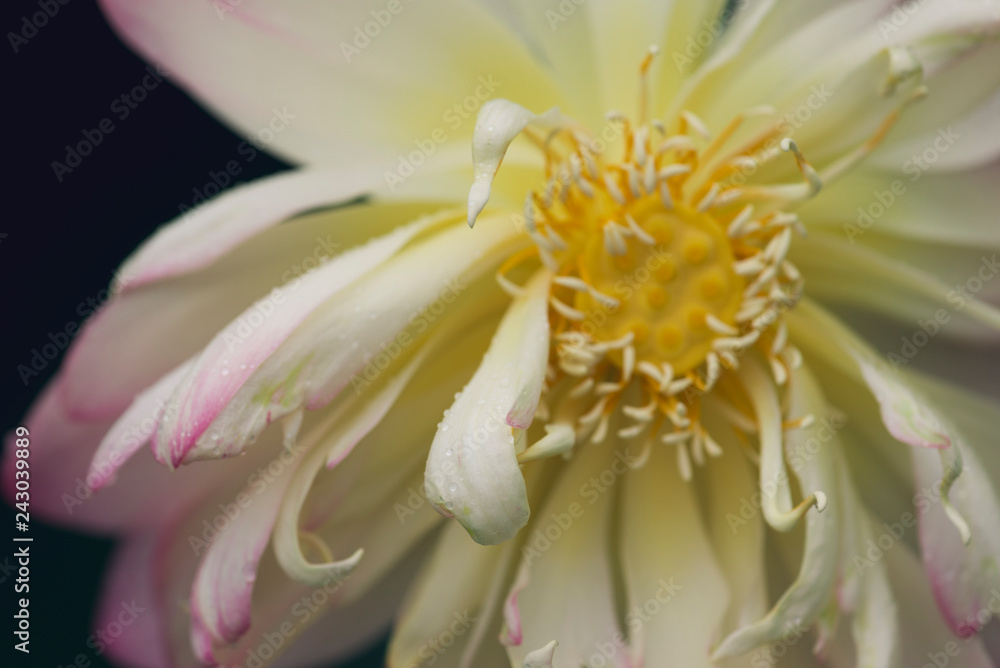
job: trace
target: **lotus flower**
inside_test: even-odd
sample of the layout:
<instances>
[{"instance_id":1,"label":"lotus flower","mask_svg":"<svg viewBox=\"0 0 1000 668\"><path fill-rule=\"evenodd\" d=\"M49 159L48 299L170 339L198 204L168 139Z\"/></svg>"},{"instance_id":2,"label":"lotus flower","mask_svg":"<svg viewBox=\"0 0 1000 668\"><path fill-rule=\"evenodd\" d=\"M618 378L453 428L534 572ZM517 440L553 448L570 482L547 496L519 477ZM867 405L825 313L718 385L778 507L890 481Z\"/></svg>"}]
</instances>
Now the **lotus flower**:
<instances>
[{"instance_id":1,"label":"lotus flower","mask_svg":"<svg viewBox=\"0 0 1000 668\"><path fill-rule=\"evenodd\" d=\"M987 666L991 615L1000 610L1000 465L995 446L998 406L915 370L921 350L949 340L997 343L997 297L1000 6L987 0L846 3L601 0L286 3L104 0L109 19L127 42L230 125L299 168L230 191L164 227L124 262L116 296L86 327L31 413L33 508L55 522L121 537L96 624L113 621L124 599L147 607L107 650L123 666L308 665L348 655L393 626L387 665L504 666ZM883 323L899 350L885 357L833 311ZM8 447L6 489L17 471Z\"/></svg>"}]
</instances>

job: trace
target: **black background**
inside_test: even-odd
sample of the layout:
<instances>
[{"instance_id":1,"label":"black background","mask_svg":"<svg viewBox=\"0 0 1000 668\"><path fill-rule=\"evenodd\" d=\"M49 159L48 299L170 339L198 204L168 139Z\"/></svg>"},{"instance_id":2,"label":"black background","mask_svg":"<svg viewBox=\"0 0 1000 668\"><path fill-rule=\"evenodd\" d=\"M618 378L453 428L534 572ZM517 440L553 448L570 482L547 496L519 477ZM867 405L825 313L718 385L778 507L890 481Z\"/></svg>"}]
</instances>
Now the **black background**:
<instances>
[{"instance_id":1,"label":"black background","mask_svg":"<svg viewBox=\"0 0 1000 668\"><path fill-rule=\"evenodd\" d=\"M0 274L3 297L3 362L0 367L3 389L1 431L15 427L56 368L58 360L24 385L16 366L30 363L31 351L49 342L48 333L62 331L69 321L80 322L76 307L107 289L115 268L152 230L176 216L180 205L192 203L195 188L201 188L237 154L242 138L229 131L168 82L159 85L121 121L110 105L142 81L147 65L118 40L93 2L70 0L15 53L9 34L23 31L23 18L39 12L37 1L13 0L3 4L1 26L4 36L0 57L4 72L4 214L0 229ZM4 601L0 634L4 666L68 666L82 652L96 668L110 665L86 646L93 610L111 542L48 527L38 520L32 522L31 603L31 655L12 651L13 576L0 572L0 596ZM58 180L50 163L65 161L66 144L76 144L106 117L116 126L78 167ZM238 181L249 181L288 167L260 152L250 163L243 159ZM384 647L377 647L350 666L381 666ZM0 503L4 536L10 535L14 521L12 509ZM0 563L12 544L6 537Z\"/></svg>"},{"instance_id":2,"label":"black background","mask_svg":"<svg viewBox=\"0 0 1000 668\"><path fill-rule=\"evenodd\" d=\"M80 322L77 307L106 289L117 266L152 231L175 216L210 179L209 172L223 170L243 139L224 127L168 82L161 84L123 120L110 107L115 100L138 84L146 74L147 65L119 42L92 1L70 0L15 52L8 35L22 31L24 18L40 11L36 0L11 0L0 7L0 27L4 35L0 56L4 74L3 116L4 179L0 250L3 334L0 373L4 400L0 406L0 432L15 427L57 367L55 362L24 385L16 366L29 363L33 350L49 343L48 333L62 331L68 322ZM31 604L32 636L30 657L12 651L13 578L0 569L1 658L4 666L68 667L81 652L97 668L110 665L86 647L93 612L111 542L56 529L32 522ZM999 360L995 348L965 346L950 352L947 367L937 369L974 382L980 389L997 393L995 375L983 372L983 360ZM52 170L52 161L65 161L66 144L76 144L105 118L111 118L116 128L61 183ZM238 181L249 181L288 167L260 152L251 163L242 159ZM12 509L0 503L4 538L0 562L11 553L9 537L14 521ZM384 646L378 646L349 666L381 666ZM883 327L869 321L854 322L876 339ZM934 352L921 356L920 363L933 367ZM899 347L894 336L882 346L889 351Z\"/></svg>"}]
</instances>

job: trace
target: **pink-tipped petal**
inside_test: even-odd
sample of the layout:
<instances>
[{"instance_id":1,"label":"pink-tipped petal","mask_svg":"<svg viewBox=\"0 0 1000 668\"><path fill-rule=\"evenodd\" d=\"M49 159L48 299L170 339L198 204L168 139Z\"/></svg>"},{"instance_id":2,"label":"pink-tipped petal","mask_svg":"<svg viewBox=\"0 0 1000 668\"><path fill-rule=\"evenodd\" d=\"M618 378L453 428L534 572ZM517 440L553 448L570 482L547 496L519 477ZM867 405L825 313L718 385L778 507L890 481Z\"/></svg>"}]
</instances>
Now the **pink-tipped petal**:
<instances>
[{"instance_id":1,"label":"pink-tipped petal","mask_svg":"<svg viewBox=\"0 0 1000 668\"><path fill-rule=\"evenodd\" d=\"M165 225L139 247L125 262L119 270L124 290L132 290L146 284L189 273L204 268L252 237L300 213L313 209L332 206L352 200L378 187L382 180L353 169L333 170L304 169L276 174L226 191L218 197L194 209Z\"/></svg>"},{"instance_id":2,"label":"pink-tipped petal","mask_svg":"<svg viewBox=\"0 0 1000 668\"><path fill-rule=\"evenodd\" d=\"M363 246L346 252L323 265L296 282L277 288L250 307L216 336L199 358L193 371L187 375L171 400L167 414L153 439L154 452L159 460L173 467L192 460L233 456L239 453L248 441L246 431L214 430L206 435L206 430L253 374L258 370L297 327L334 295L386 260L426 227L431 218L400 228ZM256 398L259 404L272 399L271 395ZM285 373L294 376L299 370L292 366Z\"/></svg>"},{"instance_id":3,"label":"pink-tipped petal","mask_svg":"<svg viewBox=\"0 0 1000 668\"><path fill-rule=\"evenodd\" d=\"M328 3L296 2L276 4L251 0L235 3L212 3L201 0L105 0L101 3L108 18L127 43L167 73L163 77L190 93L244 135L264 144L264 149L299 165L343 165L383 178L383 171L396 170L400 154L410 154L416 139L429 138L437 127L451 140L466 142L474 124L453 111L454 104L471 95L483 100L498 96L497 89L538 109L554 105L560 90L516 35L479 2L440 0L432 6L403 3L397 13L356 1ZM382 34L373 38L371 25ZM459 126L450 125L452 114Z\"/></svg>"},{"instance_id":4,"label":"pink-tipped petal","mask_svg":"<svg viewBox=\"0 0 1000 668\"><path fill-rule=\"evenodd\" d=\"M233 387L217 366L218 376L204 378L220 394L210 395L196 385L186 388L180 398L178 420L164 420L154 442L165 461L181 462L186 458L211 457L214 447L227 454L242 451L267 425L303 408L313 410L328 404L376 355L381 354L411 322L418 322L420 312L436 303L444 307L456 300L474 279L498 265L500 260L524 245L524 240L509 223L499 221L474 234L454 223L438 233L419 240L315 308L310 314L297 314L301 324L289 332L269 318L259 329L268 345L281 340L268 356L254 359L252 372L221 407L220 396L228 396ZM453 212L444 212L433 221L458 220ZM202 359L216 365L229 358L216 355ZM210 401L205 406L187 400L196 394ZM270 347L259 348L254 340L246 344L261 354ZM295 296L298 307L309 298ZM267 332L279 332L287 338L273 337ZM321 292L330 293L324 286L316 286ZM220 348L228 352L223 339ZM210 438L219 435L218 443Z\"/></svg>"},{"instance_id":5,"label":"pink-tipped petal","mask_svg":"<svg viewBox=\"0 0 1000 668\"><path fill-rule=\"evenodd\" d=\"M286 284L291 291L297 290L308 272L349 250L440 207L432 203L384 203L376 207L356 205L310 213L264 229L201 269L118 292L89 319L71 347L64 364L66 406L71 415L79 419L94 420L118 417L138 394L187 359L201 352L212 338L263 295L267 295L277 286ZM201 247L198 237L186 240L195 256ZM171 246L178 256L187 256L188 246ZM253 195L253 186L240 190L240 198ZM82 316L90 312L86 309L77 312Z\"/></svg>"},{"instance_id":6,"label":"pink-tipped petal","mask_svg":"<svg viewBox=\"0 0 1000 668\"><path fill-rule=\"evenodd\" d=\"M149 440L155 431L168 401L184 376L193 367L193 360L183 364L165 376L150 388L136 397L132 404L105 435L91 461L87 476L90 485L96 491L113 481L118 471L139 448Z\"/></svg>"},{"instance_id":7,"label":"pink-tipped petal","mask_svg":"<svg viewBox=\"0 0 1000 668\"><path fill-rule=\"evenodd\" d=\"M251 626L252 594L260 558L270 539L272 529L284 494L298 464L298 458L288 465L279 464L282 472L270 478L266 485L259 479L247 486L225 506L234 515L212 543L202 558L191 593L192 622L192 644L196 647L203 646L202 630L220 642L233 643Z\"/></svg>"},{"instance_id":8,"label":"pink-tipped petal","mask_svg":"<svg viewBox=\"0 0 1000 668\"><path fill-rule=\"evenodd\" d=\"M103 533L155 526L175 516L179 511L196 505L219 487L219 480L246 478L262 461L267 449L263 448L246 457L227 463L225 470L212 466L194 467L185 470L181 478L166 469L142 450L122 464L116 484L97 490L106 481L99 471L87 475L96 451L112 424L107 421L80 423L68 416L62 398L63 377L59 375L44 391L24 421L30 433L32 488L32 511L54 523ZM3 469L4 491L12 500L16 470L13 448L5 448ZM7 438L15 438L12 431Z\"/></svg>"},{"instance_id":9,"label":"pink-tipped petal","mask_svg":"<svg viewBox=\"0 0 1000 668\"><path fill-rule=\"evenodd\" d=\"M926 409L926 404L916 397L911 390L901 383L883 367L858 358L858 363L864 378L879 404L883 421L890 434L898 440L913 446L938 449L951 447L952 443L946 431L934 414Z\"/></svg>"}]
</instances>

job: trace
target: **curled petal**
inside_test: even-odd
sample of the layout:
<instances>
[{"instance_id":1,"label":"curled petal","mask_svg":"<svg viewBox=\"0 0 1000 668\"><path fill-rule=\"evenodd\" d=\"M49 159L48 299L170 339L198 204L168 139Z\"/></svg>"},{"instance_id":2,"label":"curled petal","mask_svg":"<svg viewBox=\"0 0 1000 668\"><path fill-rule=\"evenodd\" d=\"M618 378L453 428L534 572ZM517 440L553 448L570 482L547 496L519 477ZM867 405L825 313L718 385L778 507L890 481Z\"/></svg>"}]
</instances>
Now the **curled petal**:
<instances>
[{"instance_id":1,"label":"curled petal","mask_svg":"<svg viewBox=\"0 0 1000 668\"><path fill-rule=\"evenodd\" d=\"M526 488L517 460L516 441L531 422L540 394L548 357L549 333L547 310L550 275L541 271L509 308L477 372L446 414L432 443L425 474L426 497L442 515L456 518L477 542L488 546L510 539L528 520L529 512Z\"/></svg>"},{"instance_id":2,"label":"curled petal","mask_svg":"<svg viewBox=\"0 0 1000 668\"><path fill-rule=\"evenodd\" d=\"M495 225L473 234L464 226L452 225L403 250L304 315L300 310L301 304L293 308L297 325L291 330L269 318L265 326L275 335L261 336L270 343L257 351L256 365L232 394L224 378L205 377L232 398L224 402L209 394L209 406L188 400L187 429L170 426L176 442L158 446L163 456L184 457L186 447L200 457L212 456L214 447L231 454L244 450L269 424L301 409L314 410L329 403L350 383L358 393L372 382L357 374L377 355L386 353L386 348L404 338L403 330L412 323L430 324L436 319L421 313L435 304L443 306L453 303L475 279L525 243L513 226ZM431 217L429 224L458 223L458 214L453 211ZM211 360L221 365L226 361L224 345ZM190 436L196 429L202 434L194 447ZM315 290L330 292L325 286L314 285ZM214 433L220 436L219 443L210 439ZM412 343L417 334L406 332ZM192 392L204 392L192 386Z\"/></svg>"},{"instance_id":3,"label":"curled petal","mask_svg":"<svg viewBox=\"0 0 1000 668\"><path fill-rule=\"evenodd\" d=\"M274 546L277 559L289 577L306 584L318 585L332 578L340 582L351 573L361 560L363 549L358 549L349 558L334 561L330 554L326 563L318 564L309 562L303 553L300 542L299 520L302 507L317 474L328 460L342 461L366 435L379 424L393 405L423 360L429 349L425 349L385 383L373 397L362 402L355 397L341 405L326 421L326 426L335 430L320 445L314 446L301 468L297 471L288 493L284 497L274 535ZM328 552L326 546L319 542L320 551Z\"/></svg>"},{"instance_id":4,"label":"curled petal","mask_svg":"<svg viewBox=\"0 0 1000 668\"><path fill-rule=\"evenodd\" d=\"M822 512L806 513L806 533L804 553L798 577L765 617L730 634L715 650L712 656L714 660L740 655L756 647L776 640L791 627L804 630L817 620L828 604L833 594L838 565L840 514L836 504L831 504ZM823 447L796 472L803 489L824 489L831 492L838 489L837 478L838 474L832 451L837 447L831 443ZM791 401L789 410L792 415L824 414L826 406L815 380L805 369L796 369L790 377ZM789 452L799 452L808 438L813 437L814 427L799 429L789 433L786 447ZM762 494L767 496L776 479L762 489Z\"/></svg>"},{"instance_id":5,"label":"curled petal","mask_svg":"<svg viewBox=\"0 0 1000 668\"><path fill-rule=\"evenodd\" d=\"M558 114L555 108L539 116L516 104L504 99L495 99L484 103L479 113L474 131L472 148L474 173L474 181L469 193L468 204L468 223L471 228L489 200L492 189L492 182L510 144L526 127L535 122L552 120Z\"/></svg>"}]
</instances>

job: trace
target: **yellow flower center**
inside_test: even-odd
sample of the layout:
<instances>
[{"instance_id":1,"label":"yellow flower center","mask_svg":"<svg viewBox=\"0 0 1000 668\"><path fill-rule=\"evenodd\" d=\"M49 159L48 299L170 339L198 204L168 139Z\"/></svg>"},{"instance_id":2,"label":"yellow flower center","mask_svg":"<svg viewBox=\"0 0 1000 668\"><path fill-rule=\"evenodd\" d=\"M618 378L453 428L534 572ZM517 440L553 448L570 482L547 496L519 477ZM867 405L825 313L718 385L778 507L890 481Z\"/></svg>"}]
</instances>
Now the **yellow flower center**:
<instances>
[{"instance_id":1,"label":"yellow flower center","mask_svg":"<svg viewBox=\"0 0 1000 668\"><path fill-rule=\"evenodd\" d=\"M608 340L619 339L631 332L638 359L650 360L655 364L669 363L677 373L684 373L704 362L716 335L708 325L708 316L724 323L733 323L746 282L733 270L734 250L717 222L708 215L680 205L671 211L664 210L657 196L647 196L634 203L625 214L649 237L645 240L623 239L623 247L609 249L601 233L590 233L580 254L580 273L587 275L586 282L598 292L619 299L620 305L612 311L588 292L577 292L574 307L583 313L605 315L596 337ZM606 214L587 221L588 226L614 219Z\"/></svg>"},{"instance_id":2,"label":"yellow flower center","mask_svg":"<svg viewBox=\"0 0 1000 668\"><path fill-rule=\"evenodd\" d=\"M795 232L804 233L802 222L786 206L815 196L823 182L768 106L743 111L714 135L698 116L683 110L674 118L634 124L617 111L606 115L621 142L613 148L574 122L562 118L548 133L531 124L522 131L545 153L545 178L542 187L526 196L523 224L535 245L504 263L497 276L501 286L516 296L520 289L505 276L518 264L537 257L553 276L549 300L553 348L540 413L549 434L518 456L522 462L550 455L582 441L601 443L612 429L619 439L642 439L640 465L656 442L675 446L682 477L691 478L693 465L722 452L702 423L704 395L714 391L714 411L745 435L757 432L752 393L738 374L744 354L768 366L774 388L784 385L802 357L789 342L782 314L800 300L803 278L787 257ZM898 110L889 115L871 138L826 169L823 178L834 178L852 168L881 141L900 115ZM747 183L761 168L790 153L802 178L799 182L758 185ZM642 63L640 110L646 107L645 76L655 50ZM784 422L783 429L802 427L809 419L808 415ZM917 88L903 103L918 100L926 92Z\"/></svg>"}]
</instances>

